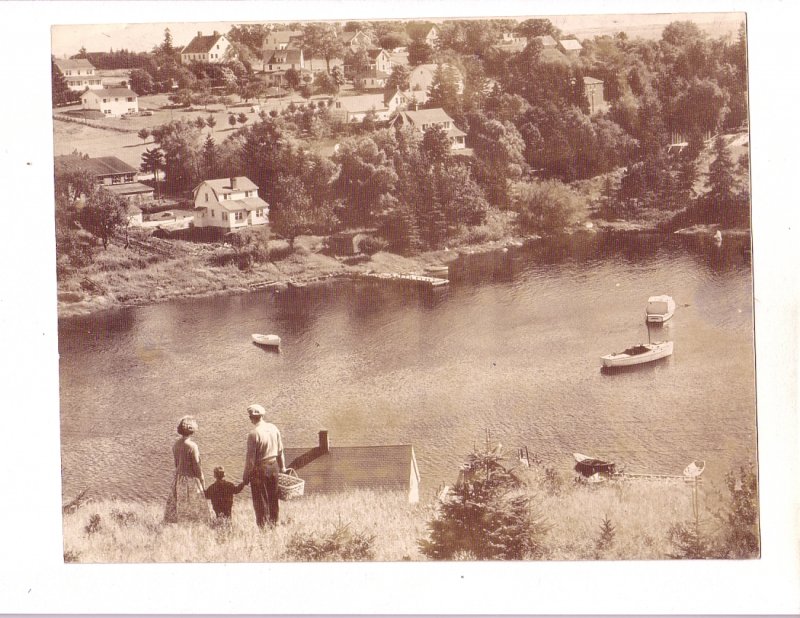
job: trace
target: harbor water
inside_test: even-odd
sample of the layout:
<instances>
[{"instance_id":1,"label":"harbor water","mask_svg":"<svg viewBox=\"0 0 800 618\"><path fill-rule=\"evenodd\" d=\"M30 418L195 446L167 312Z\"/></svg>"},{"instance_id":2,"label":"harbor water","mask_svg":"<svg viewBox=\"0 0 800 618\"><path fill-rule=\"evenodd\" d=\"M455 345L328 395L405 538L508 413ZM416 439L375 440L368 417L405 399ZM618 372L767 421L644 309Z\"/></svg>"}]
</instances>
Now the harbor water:
<instances>
[{"instance_id":1,"label":"harbor water","mask_svg":"<svg viewBox=\"0 0 800 618\"><path fill-rule=\"evenodd\" d=\"M249 403L263 403L282 432L287 447L315 446L319 429L328 429L331 446L413 444L419 467L423 500L457 475L459 465L476 444L501 442L513 463L519 446L565 476L571 473L575 451L617 462L630 472L678 475L691 460L706 459L708 481L721 481L728 470L757 459L752 279L749 246L743 239L718 246L711 242L665 235L586 233L485 254L454 254L446 293L389 283L342 281L280 293L264 290L248 294L181 300L60 320L59 333L63 496L67 500L86 488L96 497L159 500L166 496L173 471L171 448L178 418L193 413L201 426L196 438L207 480L215 466L224 465L231 479L240 479L249 424L245 410ZM674 340L674 355L664 360L612 375L600 371L600 356L649 339L643 315L648 296L669 293L677 303L676 315L664 326L650 326L650 338ZM282 339L281 354L252 344L251 333L277 333Z\"/></svg>"}]
</instances>

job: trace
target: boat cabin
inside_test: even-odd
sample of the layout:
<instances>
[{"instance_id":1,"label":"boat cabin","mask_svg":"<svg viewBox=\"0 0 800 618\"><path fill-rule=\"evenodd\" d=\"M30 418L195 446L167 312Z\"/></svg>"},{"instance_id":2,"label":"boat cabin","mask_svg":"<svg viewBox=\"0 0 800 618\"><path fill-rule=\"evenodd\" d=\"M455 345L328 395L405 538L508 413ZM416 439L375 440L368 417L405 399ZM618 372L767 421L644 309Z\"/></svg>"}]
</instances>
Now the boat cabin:
<instances>
[{"instance_id":1,"label":"boat cabin","mask_svg":"<svg viewBox=\"0 0 800 618\"><path fill-rule=\"evenodd\" d=\"M575 466L575 470L583 476L586 477L590 477L595 474L606 475L606 476L614 474L616 471L616 466L613 462L609 462L589 457L585 457L585 458L578 460Z\"/></svg>"}]
</instances>

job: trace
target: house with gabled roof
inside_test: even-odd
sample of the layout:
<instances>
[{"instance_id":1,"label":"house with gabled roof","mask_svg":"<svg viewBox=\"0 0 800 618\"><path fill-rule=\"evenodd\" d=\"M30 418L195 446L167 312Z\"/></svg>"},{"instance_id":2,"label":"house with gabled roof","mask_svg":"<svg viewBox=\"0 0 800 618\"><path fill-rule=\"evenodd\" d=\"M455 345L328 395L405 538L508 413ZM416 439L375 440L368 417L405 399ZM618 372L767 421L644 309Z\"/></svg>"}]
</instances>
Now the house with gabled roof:
<instances>
[{"instance_id":1,"label":"house with gabled roof","mask_svg":"<svg viewBox=\"0 0 800 618\"><path fill-rule=\"evenodd\" d=\"M572 39L564 39L558 41L558 47L563 53L569 57L577 57L580 53L583 48L579 41Z\"/></svg>"},{"instance_id":2,"label":"house with gabled roof","mask_svg":"<svg viewBox=\"0 0 800 618\"><path fill-rule=\"evenodd\" d=\"M265 35L262 49L277 49L281 50L290 47L298 48L302 46L303 36L304 34L302 30L276 30Z\"/></svg>"},{"instance_id":3,"label":"house with gabled roof","mask_svg":"<svg viewBox=\"0 0 800 618\"><path fill-rule=\"evenodd\" d=\"M431 47L435 47L438 45L439 37L439 29L434 25L416 22L411 22L406 25L406 32L409 38L413 41L422 41Z\"/></svg>"},{"instance_id":4,"label":"house with gabled roof","mask_svg":"<svg viewBox=\"0 0 800 618\"><path fill-rule=\"evenodd\" d=\"M558 44L556 40L550 35L542 35L536 37L541 43L544 49L556 48Z\"/></svg>"},{"instance_id":5,"label":"house with gabled roof","mask_svg":"<svg viewBox=\"0 0 800 618\"><path fill-rule=\"evenodd\" d=\"M77 155L62 155L54 157L54 170L56 175L78 172L87 172L93 176L97 184L110 192L123 198L131 205L153 200L154 188L137 181L138 175L138 170L116 157L112 156L88 158Z\"/></svg>"},{"instance_id":6,"label":"house with gabled roof","mask_svg":"<svg viewBox=\"0 0 800 618\"><path fill-rule=\"evenodd\" d=\"M392 69L392 63L391 58L387 51L380 48L374 48L366 51L369 63L369 67L367 71L355 77L354 84L357 89L364 90L384 89Z\"/></svg>"},{"instance_id":7,"label":"house with gabled roof","mask_svg":"<svg viewBox=\"0 0 800 618\"><path fill-rule=\"evenodd\" d=\"M81 96L82 109L87 110L95 110L100 112L107 117L118 117L126 114L138 112L138 95L128 87L111 87L85 91Z\"/></svg>"},{"instance_id":8,"label":"house with gabled roof","mask_svg":"<svg viewBox=\"0 0 800 618\"><path fill-rule=\"evenodd\" d=\"M193 190L194 202L194 226L201 228L217 228L227 232L251 226L268 224L269 204L258 196L258 187L248 177L239 176L227 178L204 180Z\"/></svg>"},{"instance_id":9,"label":"house with gabled roof","mask_svg":"<svg viewBox=\"0 0 800 618\"><path fill-rule=\"evenodd\" d=\"M403 493L410 504L418 504L420 476L413 446L409 444L368 446L331 446L327 430L320 430L317 446L306 448L286 448L284 456L287 467L292 468L304 482L304 495L327 494L359 490L394 491Z\"/></svg>"},{"instance_id":10,"label":"house with gabled roof","mask_svg":"<svg viewBox=\"0 0 800 618\"><path fill-rule=\"evenodd\" d=\"M408 99L405 93L397 91L393 93L378 93L339 97L335 98L329 108L333 118L345 123L360 122L371 112L375 112L375 120L379 122L390 120L393 114L404 108L408 105Z\"/></svg>"},{"instance_id":11,"label":"house with gabled roof","mask_svg":"<svg viewBox=\"0 0 800 618\"><path fill-rule=\"evenodd\" d=\"M217 31L213 31L213 35L203 35L202 31L198 31L196 36L181 50L180 55L182 64L188 64L193 62L210 63L214 64L226 62L231 57L235 55L232 45L225 35L221 34Z\"/></svg>"},{"instance_id":12,"label":"house with gabled roof","mask_svg":"<svg viewBox=\"0 0 800 618\"><path fill-rule=\"evenodd\" d=\"M103 87L102 79L98 74L94 66L86 59L56 59L54 63L64 78L69 89L76 92L81 92L87 89L99 89Z\"/></svg>"},{"instance_id":13,"label":"house with gabled roof","mask_svg":"<svg viewBox=\"0 0 800 618\"><path fill-rule=\"evenodd\" d=\"M409 78L409 89L413 91L419 91L428 92L436 74L437 70L440 65L434 64L422 64L415 67L410 71ZM460 71L452 65L443 62L442 68L454 71L457 77L457 93L462 94L464 90L464 78Z\"/></svg>"},{"instance_id":14,"label":"house with gabled roof","mask_svg":"<svg viewBox=\"0 0 800 618\"><path fill-rule=\"evenodd\" d=\"M367 34L360 30L353 32L346 32L342 34L341 39L345 47L354 52L361 50L368 50L374 47L372 40Z\"/></svg>"},{"instance_id":15,"label":"house with gabled roof","mask_svg":"<svg viewBox=\"0 0 800 618\"><path fill-rule=\"evenodd\" d=\"M434 127L439 127L444 129L451 143L451 150L461 150L466 147L465 142L466 133L457 128L452 118L441 108L434 108L432 109L400 111L390 124L395 127L399 127L408 126L422 133Z\"/></svg>"},{"instance_id":16,"label":"house with gabled roof","mask_svg":"<svg viewBox=\"0 0 800 618\"><path fill-rule=\"evenodd\" d=\"M588 76L583 76L584 87L584 91L588 101L590 114L593 114L605 110L607 106L604 96L604 83L602 80Z\"/></svg>"}]
</instances>

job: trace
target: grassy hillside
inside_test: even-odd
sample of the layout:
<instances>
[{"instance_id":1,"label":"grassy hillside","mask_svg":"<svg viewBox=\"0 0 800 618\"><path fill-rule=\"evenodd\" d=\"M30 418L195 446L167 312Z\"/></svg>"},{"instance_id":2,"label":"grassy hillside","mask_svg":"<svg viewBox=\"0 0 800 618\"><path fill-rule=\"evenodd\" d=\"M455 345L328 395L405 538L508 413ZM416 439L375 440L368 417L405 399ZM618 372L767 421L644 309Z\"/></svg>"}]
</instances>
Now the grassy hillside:
<instances>
[{"instance_id":1,"label":"grassy hillside","mask_svg":"<svg viewBox=\"0 0 800 618\"><path fill-rule=\"evenodd\" d=\"M327 496L319 495L281 503L281 524L273 530L258 531L249 498L243 495L235 500L232 521L229 526L162 524L163 504L126 503L108 500L90 501L64 516L64 549L66 561L93 563L100 562L269 562L308 559L308 551L297 553L298 548L311 544L323 549L318 559L336 559L337 553L330 548L333 542L366 544L372 536L371 549L362 559L381 561L424 560L417 542L427 536L427 523L436 513L435 501L424 501L418 505L408 505L402 494L373 491L358 491ZM595 485L579 484L537 468L524 472L536 514L548 527L544 540L544 560L631 559L666 559L674 549L668 537L672 525L692 518L691 487L682 481L621 480ZM597 549L604 518L614 526L613 538L606 548ZM714 498L714 488L700 489L701 504L710 509ZM714 521L705 509L701 520L703 532L714 533Z\"/></svg>"}]
</instances>

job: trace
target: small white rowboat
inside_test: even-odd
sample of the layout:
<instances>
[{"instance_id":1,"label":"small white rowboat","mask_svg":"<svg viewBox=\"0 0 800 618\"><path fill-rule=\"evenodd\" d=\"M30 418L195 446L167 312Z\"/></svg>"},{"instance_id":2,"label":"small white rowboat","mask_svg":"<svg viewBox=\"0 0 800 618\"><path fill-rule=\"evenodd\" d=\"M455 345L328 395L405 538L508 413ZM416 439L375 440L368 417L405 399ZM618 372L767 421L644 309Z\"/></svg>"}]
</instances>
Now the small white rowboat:
<instances>
[{"instance_id":1,"label":"small white rowboat","mask_svg":"<svg viewBox=\"0 0 800 618\"><path fill-rule=\"evenodd\" d=\"M673 352L673 341L667 341L665 342L657 342L635 345L623 351L602 356L601 360L604 367L622 367L635 365L655 361L670 356Z\"/></svg>"},{"instance_id":2,"label":"small white rowboat","mask_svg":"<svg viewBox=\"0 0 800 618\"><path fill-rule=\"evenodd\" d=\"M705 466L705 461L701 460L697 460L692 462L684 469L683 474L687 479L698 477L703 473Z\"/></svg>"},{"instance_id":3,"label":"small white rowboat","mask_svg":"<svg viewBox=\"0 0 800 618\"><path fill-rule=\"evenodd\" d=\"M273 347L280 347L281 341L280 337L276 335L272 334L264 335L266 334L252 334L252 338L253 342L259 345Z\"/></svg>"}]
</instances>

